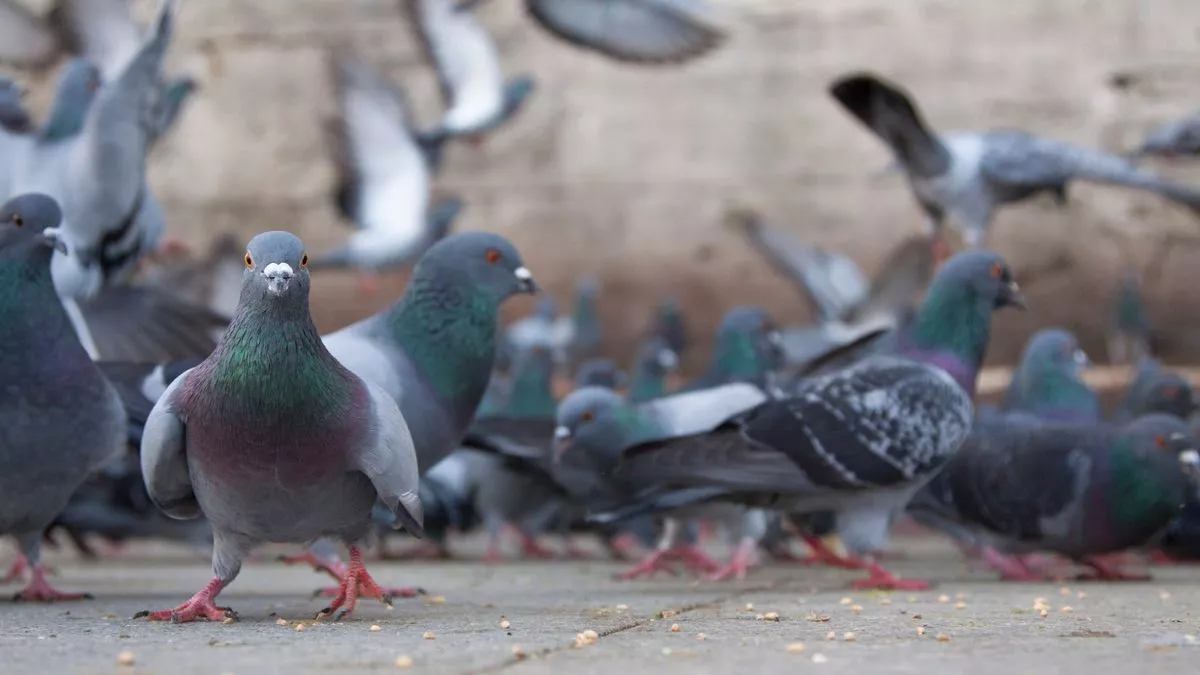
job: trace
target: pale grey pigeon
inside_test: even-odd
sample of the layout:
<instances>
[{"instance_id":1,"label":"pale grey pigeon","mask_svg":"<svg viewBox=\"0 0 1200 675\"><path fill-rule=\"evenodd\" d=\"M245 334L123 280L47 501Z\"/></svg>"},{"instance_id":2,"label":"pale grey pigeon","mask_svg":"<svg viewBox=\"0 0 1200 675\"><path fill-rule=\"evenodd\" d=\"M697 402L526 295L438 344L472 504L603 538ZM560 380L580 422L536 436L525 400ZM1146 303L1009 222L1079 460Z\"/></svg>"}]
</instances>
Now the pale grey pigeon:
<instances>
[{"instance_id":1,"label":"pale grey pigeon","mask_svg":"<svg viewBox=\"0 0 1200 675\"><path fill-rule=\"evenodd\" d=\"M1190 156L1200 154L1200 112L1196 112L1184 118L1158 126L1149 131L1134 156L1161 156L1165 157Z\"/></svg>"},{"instance_id":2,"label":"pale grey pigeon","mask_svg":"<svg viewBox=\"0 0 1200 675\"><path fill-rule=\"evenodd\" d=\"M726 31L706 0L526 0L527 11L548 32L577 46L592 50L619 61L640 64L682 63L708 53L724 42Z\"/></svg>"}]
</instances>

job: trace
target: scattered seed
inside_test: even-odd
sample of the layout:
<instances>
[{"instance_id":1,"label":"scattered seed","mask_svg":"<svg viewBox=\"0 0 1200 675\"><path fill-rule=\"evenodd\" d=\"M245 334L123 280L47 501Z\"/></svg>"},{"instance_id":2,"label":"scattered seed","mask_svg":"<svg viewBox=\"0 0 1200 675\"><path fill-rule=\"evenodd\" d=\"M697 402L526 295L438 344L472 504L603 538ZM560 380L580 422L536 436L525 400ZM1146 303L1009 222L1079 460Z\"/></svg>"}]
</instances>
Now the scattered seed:
<instances>
[{"instance_id":1,"label":"scattered seed","mask_svg":"<svg viewBox=\"0 0 1200 675\"><path fill-rule=\"evenodd\" d=\"M132 666L135 662L135 655L130 651L122 651L117 656L117 664L121 666Z\"/></svg>"},{"instance_id":2,"label":"scattered seed","mask_svg":"<svg viewBox=\"0 0 1200 675\"><path fill-rule=\"evenodd\" d=\"M629 606L624 604L619 604L614 608L619 611L625 611L629 609Z\"/></svg>"},{"instance_id":3,"label":"scattered seed","mask_svg":"<svg viewBox=\"0 0 1200 675\"><path fill-rule=\"evenodd\" d=\"M948 603L950 600L950 596L943 594L938 597L937 601L940 603Z\"/></svg>"},{"instance_id":4,"label":"scattered seed","mask_svg":"<svg viewBox=\"0 0 1200 675\"><path fill-rule=\"evenodd\" d=\"M372 624L369 628L370 633L371 632L379 632L383 629L377 624Z\"/></svg>"},{"instance_id":5,"label":"scattered seed","mask_svg":"<svg viewBox=\"0 0 1200 675\"><path fill-rule=\"evenodd\" d=\"M842 605L850 605L854 602L852 598L848 597L843 597L840 601L841 606Z\"/></svg>"},{"instance_id":6,"label":"scattered seed","mask_svg":"<svg viewBox=\"0 0 1200 675\"><path fill-rule=\"evenodd\" d=\"M1039 617L1044 618L1048 616L1048 610L1045 608L1038 609Z\"/></svg>"},{"instance_id":7,"label":"scattered seed","mask_svg":"<svg viewBox=\"0 0 1200 675\"><path fill-rule=\"evenodd\" d=\"M804 643L790 643L784 648L789 653L796 654L803 653L806 648Z\"/></svg>"},{"instance_id":8,"label":"scattered seed","mask_svg":"<svg viewBox=\"0 0 1200 675\"><path fill-rule=\"evenodd\" d=\"M1087 596L1086 592L1082 591L1081 591L1076 594L1077 599L1083 599L1087 597Z\"/></svg>"},{"instance_id":9,"label":"scattered seed","mask_svg":"<svg viewBox=\"0 0 1200 675\"><path fill-rule=\"evenodd\" d=\"M917 626L916 631L918 636L922 636L926 633L926 628L923 626Z\"/></svg>"},{"instance_id":10,"label":"scattered seed","mask_svg":"<svg viewBox=\"0 0 1200 675\"><path fill-rule=\"evenodd\" d=\"M436 595L434 596L424 596L427 604L441 605L446 603L446 598L442 595Z\"/></svg>"},{"instance_id":11,"label":"scattered seed","mask_svg":"<svg viewBox=\"0 0 1200 675\"><path fill-rule=\"evenodd\" d=\"M236 621L237 620L230 616L228 616L223 619L222 619L221 623L224 625L229 625L235 623Z\"/></svg>"},{"instance_id":12,"label":"scattered seed","mask_svg":"<svg viewBox=\"0 0 1200 675\"><path fill-rule=\"evenodd\" d=\"M679 624L675 623L676 624L672 624L670 628L670 632L676 633L680 632L681 628L680 628Z\"/></svg>"},{"instance_id":13,"label":"scattered seed","mask_svg":"<svg viewBox=\"0 0 1200 675\"><path fill-rule=\"evenodd\" d=\"M596 631L591 629L586 629L582 634L586 639L593 640L598 640L599 635Z\"/></svg>"},{"instance_id":14,"label":"scattered seed","mask_svg":"<svg viewBox=\"0 0 1200 675\"><path fill-rule=\"evenodd\" d=\"M303 632L306 630L307 626L303 623L299 623L295 625L295 631L298 632Z\"/></svg>"},{"instance_id":15,"label":"scattered seed","mask_svg":"<svg viewBox=\"0 0 1200 675\"><path fill-rule=\"evenodd\" d=\"M950 636L944 633L940 633L936 635L935 639L940 642L949 642L952 638Z\"/></svg>"},{"instance_id":16,"label":"scattered seed","mask_svg":"<svg viewBox=\"0 0 1200 675\"><path fill-rule=\"evenodd\" d=\"M848 642L853 642L857 640L855 633L851 632L847 632L843 634L843 641Z\"/></svg>"},{"instance_id":17,"label":"scattered seed","mask_svg":"<svg viewBox=\"0 0 1200 675\"><path fill-rule=\"evenodd\" d=\"M397 657L394 664L397 668L407 669L412 667L414 663L412 657L406 655L402 655Z\"/></svg>"},{"instance_id":18,"label":"scattered seed","mask_svg":"<svg viewBox=\"0 0 1200 675\"><path fill-rule=\"evenodd\" d=\"M674 616L678 614L677 610L673 610L667 609L669 610L664 610L660 612L660 618L669 618Z\"/></svg>"},{"instance_id":19,"label":"scattered seed","mask_svg":"<svg viewBox=\"0 0 1200 675\"><path fill-rule=\"evenodd\" d=\"M828 661L828 659L825 655L820 653L817 653L812 656L812 663L824 663Z\"/></svg>"},{"instance_id":20,"label":"scattered seed","mask_svg":"<svg viewBox=\"0 0 1200 675\"><path fill-rule=\"evenodd\" d=\"M819 615L815 613L811 612L806 616L806 620L812 622L818 622L825 623L830 621L830 617L826 615Z\"/></svg>"},{"instance_id":21,"label":"scattered seed","mask_svg":"<svg viewBox=\"0 0 1200 675\"><path fill-rule=\"evenodd\" d=\"M863 607L860 605L855 604L849 607L850 611L851 611L857 614L857 613L861 613L863 611Z\"/></svg>"},{"instance_id":22,"label":"scattered seed","mask_svg":"<svg viewBox=\"0 0 1200 675\"><path fill-rule=\"evenodd\" d=\"M1071 592L1069 588L1064 586L1065 587L1060 587L1059 592L1060 596L1066 597L1070 596Z\"/></svg>"},{"instance_id":23,"label":"scattered seed","mask_svg":"<svg viewBox=\"0 0 1200 675\"><path fill-rule=\"evenodd\" d=\"M707 638L706 634L702 633L698 633L694 638L698 641L703 641L707 639Z\"/></svg>"},{"instance_id":24,"label":"scattered seed","mask_svg":"<svg viewBox=\"0 0 1200 675\"><path fill-rule=\"evenodd\" d=\"M880 598L879 603L882 605L888 605L892 604L892 600L889 597L885 596Z\"/></svg>"},{"instance_id":25,"label":"scattered seed","mask_svg":"<svg viewBox=\"0 0 1200 675\"><path fill-rule=\"evenodd\" d=\"M281 618L276 620L276 624L280 626L286 626L288 625L288 621L284 619Z\"/></svg>"},{"instance_id":26,"label":"scattered seed","mask_svg":"<svg viewBox=\"0 0 1200 675\"><path fill-rule=\"evenodd\" d=\"M1059 610L1063 613L1071 613L1074 611L1072 606L1064 606Z\"/></svg>"},{"instance_id":27,"label":"scattered seed","mask_svg":"<svg viewBox=\"0 0 1200 675\"><path fill-rule=\"evenodd\" d=\"M834 631L830 631L826 634L825 639L828 641L835 641L837 638L836 634Z\"/></svg>"},{"instance_id":28,"label":"scattered seed","mask_svg":"<svg viewBox=\"0 0 1200 675\"><path fill-rule=\"evenodd\" d=\"M1170 592L1164 591L1160 591L1159 596L1160 600L1165 601L1170 600L1171 596Z\"/></svg>"},{"instance_id":29,"label":"scattered seed","mask_svg":"<svg viewBox=\"0 0 1200 675\"><path fill-rule=\"evenodd\" d=\"M514 657L518 660L522 660L527 656L520 645L513 645L512 649L512 653Z\"/></svg>"},{"instance_id":30,"label":"scattered seed","mask_svg":"<svg viewBox=\"0 0 1200 675\"><path fill-rule=\"evenodd\" d=\"M775 622L780 622L780 615L776 612L768 612L759 617L763 620Z\"/></svg>"},{"instance_id":31,"label":"scattered seed","mask_svg":"<svg viewBox=\"0 0 1200 675\"><path fill-rule=\"evenodd\" d=\"M743 610L748 612L753 611L754 607L755 606L751 603L746 603Z\"/></svg>"},{"instance_id":32,"label":"scattered seed","mask_svg":"<svg viewBox=\"0 0 1200 675\"><path fill-rule=\"evenodd\" d=\"M502 619L499 624L499 627L504 630L508 630L511 626L511 622L506 619Z\"/></svg>"},{"instance_id":33,"label":"scattered seed","mask_svg":"<svg viewBox=\"0 0 1200 675\"><path fill-rule=\"evenodd\" d=\"M967 605L964 601L959 601L955 603L954 608L957 609L964 609L968 606Z\"/></svg>"},{"instance_id":34,"label":"scattered seed","mask_svg":"<svg viewBox=\"0 0 1200 675\"><path fill-rule=\"evenodd\" d=\"M436 639L436 634L431 631L425 631L422 635L423 639L428 640L432 640Z\"/></svg>"}]
</instances>

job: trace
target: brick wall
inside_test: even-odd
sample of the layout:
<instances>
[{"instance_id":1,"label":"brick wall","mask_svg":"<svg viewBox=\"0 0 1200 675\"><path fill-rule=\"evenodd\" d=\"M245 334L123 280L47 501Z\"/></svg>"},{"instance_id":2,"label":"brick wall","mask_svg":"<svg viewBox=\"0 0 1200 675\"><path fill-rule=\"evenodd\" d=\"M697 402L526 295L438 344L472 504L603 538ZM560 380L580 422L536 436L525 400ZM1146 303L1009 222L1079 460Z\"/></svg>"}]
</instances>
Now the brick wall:
<instances>
[{"instance_id":1,"label":"brick wall","mask_svg":"<svg viewBox=\"0 0 1200 675\"><path fill-rule=\"evenodd\" d=\"M540 89L517 121L491 139L485 151L452 146L436 188L467 199L459 229L491 229L512 237L540 281L565 303L577 273L595 273L603 282L602 308L616 353L622 354L657 299L671 292L681 297L700 331L708 332L728 305L762 303L785 322L804 319L809 308L720 225L720 212L729 201L751 204L798 235L847 252L871 270L892 245L920 229L920 216L899 178L872 179L870 173L889 160L882 146L835 106L824 92L828 81L848 69L873 68L901 82L918 96L931 122L942 129L1014 126L1089 145L1119 150L1135 142L1147 126L1185 113L1200 103L1200 4L1183 0L1019 0L968 3L949 0L723 0L734 32L724 50L681 69L646 70L620 66L550 39L525 17L519 0L491 0L478 11L497 38L508 73L535 73ZM200 245L222 230L292 229L319 251L345 235L328 199L333 172L318 125L334 108L325 57L330 45L349 44L408 89L421 120L432 123L439 112L435 86L395 0L184 0L169 69L196 77L202 86L176 131L152 157L151 182L169 212L171 230ZM1102 311L1125 264L1147 270L1151 314L1164 329L1179 330L1198 321L1193 289L1200 280L1200 253L1183 243L1163 260L1154 247L1168 233L1195 238L1200 221L1153 197L1079 185L1065 210L1044 201L1004 212L995 222L992 243L1024 277L1032 311L999 319L992 358L1009 361L1032 328L1052 323L1075 329L1097 357L1107 316ZM331 328L366 314L394 297L404 279L389 279L382 296L346 302L353 289L351 277L333 273L319 280L314 301L322 328ZM1163 167L1178 179L1200 184L1199 165ZM522 300L511 312L527 311L532 304Z\"/></svg>"}]
</instances>

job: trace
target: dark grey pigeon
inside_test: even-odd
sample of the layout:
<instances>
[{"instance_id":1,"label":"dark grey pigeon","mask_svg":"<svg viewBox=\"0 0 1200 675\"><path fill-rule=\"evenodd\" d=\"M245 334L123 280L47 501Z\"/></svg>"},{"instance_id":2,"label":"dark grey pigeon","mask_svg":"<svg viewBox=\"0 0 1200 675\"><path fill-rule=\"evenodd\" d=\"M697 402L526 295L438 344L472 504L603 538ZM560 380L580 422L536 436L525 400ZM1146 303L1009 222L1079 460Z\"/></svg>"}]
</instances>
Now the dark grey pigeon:
<instances>
[{"instance_id":1,"label":"dark grey pigeon","mask_svg":"<svg viewBox=\"0 0 1200 675\"><path fill-rule=\"evenodd\" d=\"M33 123L23 105L22 100L25 92L17 83L7 78L0 77L0 129L11 134L22 134L32 131Z\"/></svg>"},{"instance_id":2,"label":"dark grey pigeon","mask_svg":"<svg viewBox=\"0 0 1200 675\"><path fill-rule=\"evenodd\" d=\"M147 489L155 504L172 517L189 520L203 514L213 526L213 580L186 602L173 609L138 614L156 621L222 620L236 614L215 605L215 598L237 575L250 548L262 542L309 542L324 537L338 537L350 547L350 563L337 596L321 614L351 613L360 595L391 601L364 568L359 546L370 530L372 507L379 498L411 534L422 535L417 459L408 426L391 396L379 386L348 371L322 343L310 316L308 257L300 240L286 232L268 232L251 239L246 254L242 296L230 326L212 356L171 383L148 417L141 447L141 462Z\"/></svg>"},{"instance_id":3,"label":"dark grey pigeon","mask_svg":"<svg viewBox=\"0 0 1200 675\"><path fill-rule=\"evenodd\" d=\"M1157 127L1148 132L1144 140L1136 152L1134 156L1160 156L1165 157L1190 156L1200 154L1200 111L1184 118Z\"/></svg>"},{"instance_id":4,"label":"dark grey pigeon","mask_svg":"<svg viewBox=\"0 0 1200 675\"><path fill-rule=\"evenodd\" d=\"M1082 378L1082 374L1089 364L1089 359L1080 347L1074 335L1064 329L1051 328L1038 331L1027 343L1020 362L1013 376L1003 402L1003 410L1022 412L1046 421L1072 422L1086 424L1099 422L1101 417L1099 397Z\"/></svg>"},{"instance_id":5,"label":"dark grey pigeon","mask_svg":"<svg viewBox=\"0 0 1200 675\"><path fill-rule=\"evenodd\" d=\"M544 29L574 45L595 51L615 60L640 64L669 64L686 62L709 52L723 43L727 35L705 0L526 0L527 11Z\"/></svg>"},{"instance_id":6,"label":"dark grey pigeon","mask_svg":"<svg viewBox=\"0 0 1200 675\"><path fill-rule=\"evenodd\" d=\"M665 338L655 336L646 340L639 346L636 354L632 380L626 397L632 402L639 403L667 395L666 377L678 368L679 360L678 355L671 348Z\"/></svg>"},{"instance_id":7,"label":"dark grey pigeon","mask_svg":"<svg viewBox=\"0 0 1200 675\"><path fill-rule=\"evenodd\" d=\"M1165 369L1158 361L1148 357L1142 359L1137 366L1134 379L1130 385L1125 398L1114 416L1117 421L1127 421L1152 413L1165 413L1184 420L1189 419L1198 409L1195 393L1189 381L1181 375Z\"/></svg>"},{"instance_id":8,"label":"dark grey pigeon","mask_svg":"<svg viewBox=\"0 0 1200 675\"><path fill-rule=\"evenodd\" d=\"M932 485L911 504L910 511L923 511L958 528L960 536L972 537L1005 553L1054 552L1094 568L1097 578L1115 580L1144 578L1126 574L1100 556L1142 546L1152 542L1176 516L1197 487L1189 475L1200 460L1186 423L1169 415L1149 415L1123 425L1070 425L1000 420L978 427ZM1009 579L1040 578L1023 564L1004 574Z\"/></svg>"},{"instance_id":9,"label":"dark grey pigeon","mask_svg":"<svg viewBox=\"0 0 1200 675\"><path fill-rule=\"evenodd\" d=\"M535 87L534 78L524 75L506 81L494 41L472 14L472 8L477 0L457 3L453 0L404 0L404 4L428 60L436 71L445 109L438 127L429 135L431 140L447 137L466 137L477 143L482 142L483 137L508 121L518 112Z\"/></svg>"},{"instance_id":10,"label":"dark grey pigeon","mask_svg":"<svg viewBox=\"0 0 1200 675\"><path fill-rule=\"evenodd\" d=\"M962 232L967 247L984 247L995 208L1048 192L1065 201L1068 182L1076 180L1124 186L1155 193L1195 211L1200 208L1200 191L1169 181L1118 156L1012 130L939 134L928 127L908 94L895 85L871 73L853 73L837 79L829 90L835 99L888 145L906 172L912 191L928 218L931 233L940 233L947 216Z\"/></svg>"},{"instance_id":11,"label":"dark grey pigeon","mask_svg":"<svg viewBox=\"0 0 1200 675\"><path fill-rule=\"evenodd\" d=\"M612 389L623 389L627 383L627 377L612 359L600 357L587 360L581 364L574 377L574 387L593 386L600 386Z\"/></svg>"},{"instance_id":12,"label":"dark grey pigeon","mask_svg":"<svg viewBox=\"0 0 1200 675\"><path fill-rule=\"evenodd\" d=\"M50 267L52 253L59 245L61 212L52 198L39 194L24 194L0 206L0 349L0 461L0 533L16 537L21 555L13 569L18 574L27 563L32 569L32 581L15 599L41 601L78 599L86 596L59 592L47 583L40 548L43 533L90 473L123 449L125 437L125 415L118 396L81 345L54 289Z\"/></svg>"},{"instance_id":13,"label":"dark grey pigeon","mask_svg":"<svg viewBox=\"0 0 1200 675\"><path fill-rule=\"evenodd\" d=\"M1126 274L1122 279L1113 304L1113 313L1108 334L1107 347L1110 364L1118 365L1128 365L1137 364L1151 355L1151 330L1137 279L1133 274Z\"/></svg>"},{"instance_id":14,"label":"dark grey pigeon","mask_svg":"<svg viewBox=\"0 0 1200 675\"><path fill-rule=\"evenodd\" d=\"M336 196L338 210L357 230L343 247L313 260L313 267L355 267L368 274L391 268L413 265L430 246L445 236L464 203L454 198L431 205L430 192L433 173L441 152L441 140L423 147L404 93L358 59L342 52L331 57L331 67L339 96L340 114L327 128L339 174Z\"/></svg>"}]
</instances>

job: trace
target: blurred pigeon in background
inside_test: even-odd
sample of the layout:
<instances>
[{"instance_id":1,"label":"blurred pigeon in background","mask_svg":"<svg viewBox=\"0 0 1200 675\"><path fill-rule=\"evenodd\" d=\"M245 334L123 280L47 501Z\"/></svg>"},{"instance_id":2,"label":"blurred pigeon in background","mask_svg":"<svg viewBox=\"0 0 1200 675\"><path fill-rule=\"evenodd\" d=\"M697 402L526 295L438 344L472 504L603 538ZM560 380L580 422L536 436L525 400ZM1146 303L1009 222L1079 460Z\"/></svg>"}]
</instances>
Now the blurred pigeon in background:
<instances>
[{"instance_id":1,"label":"blurred pigeon in background","mask_svg":"<svg viewBox=\"0 0 1200 675\"><path fill-rule=\"evenodd\" d=\"M45 601L81 599L86 595L60 592L49 585L41 556L42 535L90 473L124 449L125 415L118 395L82 347L54 289L51 271L51 256L60 246L62 211L50 196L35 193L16 196L0 207L0 287L4 288L0 317L0 380L6 384L0 388L0 534L15 536L21 554L2 582L18 580L27 566L33 575L27 587L16 595L16 600Z\"/></svg>"},{"instance_id":2,"label":"blurred pigeon in background","mask_svg":"<svg viewBox=\"0 0 1200 675\"><path fill-rule=\"evenodd\" d=\"M770 373L781 366L783 357L780 345L780 336L769 316L761 308L749 306L739 306L728 311L718 326L714 345L708 366L702 374L685 387L683 391L695 391L733 382L747 382L762 388L767 386Z\"/></svg>"},{"instance_id":3,"label":"blurred pigeon in background","mask_svg":"<svg viewBox=\"0 0 1200 675\"><path fill-rule=\"evenodd\" d=\"M530 15L547 31L579 47L592 50L619 61L640 64L683 63L707 53L723 43L727 36L706 0L526 0L526 7Z\"/></svg>"},{"instance_id":4,"label":"blurred pigeon in background","mask_svg":"<svg viewBox=\"0 0 1200 675\"><path fill-rule=\"evenodd\" d=\"M631 402L639 403L667 395L666 377L678 368L679 362L678 356L670 347L667 341L661 337L654 337L642 342L636 353L632 379L627 397Z\"/></svg>"},{"instance_id":5,"label":"blurred pigeon in background","mask_svg":"<svg viewBox=\"0 0 1200 675\"><path fill-rule=\"evenodd\" d=\"M22 100L25 93L22 87L12 80L0 76L0 129L9 134L23 134L32 131L33 123L23 105Z\"/></svg>"},{"instance_id":6,"label":"blurred pigeon in background","mask_svg":"<svg viewBox=\"0 0 1200 675\"><path fill-rule=\"evenodd\" d=\"M1151 332L1137 278L1132 274L1126 274L1121 281L1115 297L1113 312L1107 343L1109 361L1114 365L1132 365L1151 355Z\"/></svg>"},{"instance_id":7,"label":"blurred pigeon in background","mask_svg":"<svg viewBox=\"0 0 1200 675\"><path fill-rule=\"evenodd\" d=\"M1064 329L1048 328L1037 332L1027 343L1018 366L1014 373L1003 402L1003 410L1022 412L1047 421L1073 422L1082 424L1098 422L1101 418L1099 397L1081 378L1089 363L1086 353L1080 348L1074 335Z\"/></svg>"},{"instance_id":8,"label":"blurred pigeon in background","mask_svg":"<svg viewBox=\"0 0 1200 675\"><path fill-rule=\"evenodd\" d=\"M1170 158L1185 155L1200 155L1200 111L1179 120L1164 124L1149 131L1142 143L1134 153L1134 157L1149 156L1158 156Z\"/></svg>"},{"instance_id":9,"label":"blurred pigeon in background","mask_svg":"<svg viewBox=\"0 0 1200 675\"><path fill-rule=\"evenodd\" d=\"M586 360L579 366L574 378L574 387L597 386L613 389L624 389L627 383L627 376L617 365L613 360L602 357L597 357Z\"/></svg>"},{"instance_id":10,"label":"blurred pigeon in background","mask_svg":"<svg viewBox=\"0 0 1200 675\"><path fill-rule=\"evenodd\" d=\"M1188 420L1198 409L1195 393L1189 381L1181 375L1167 370L1156 360L1144 357L1137 365L1133 381L1129 385L1126 395L1115 415L1116 421L1127 421L1153 413L1161 413L1171 415L1183 420Z\"/></svg>"},{"instance_id":11,"label":"blurred pigeon in background","mask_svg":"<svg viewBox=\"0 0 1200 675\"><path fill-rule=\"evenodd\" d=\"M897 86L871 73L853 73L836 79L829 91L843 107L883 140L903 165L914 195L928 218L930 232L940 234L947 215L962 232L967 247L983 247L995 208L1049 192L1064 200L1067 183L1076 180L1119 185L1155 193L1197 211L1200 207L1200 191L1166 180L1118 156L1036 136L1024 132L1004 130L937 134L927 126L912 99Z\"/></svg>"},{"instance_id":12,"label":"blurred pigeon in background","mask_svg":"<svg viewBox=\"0 0 1200 675\"><path fill-rule=\"evenodd\" d=\"M649 331L649 337L659 337L666 341L668 347L682 360L688 345L688 328L684 318L682 308L678 300L674 298L667 298L659 306L653 318Z\"/></svg>"}]
</instances>

